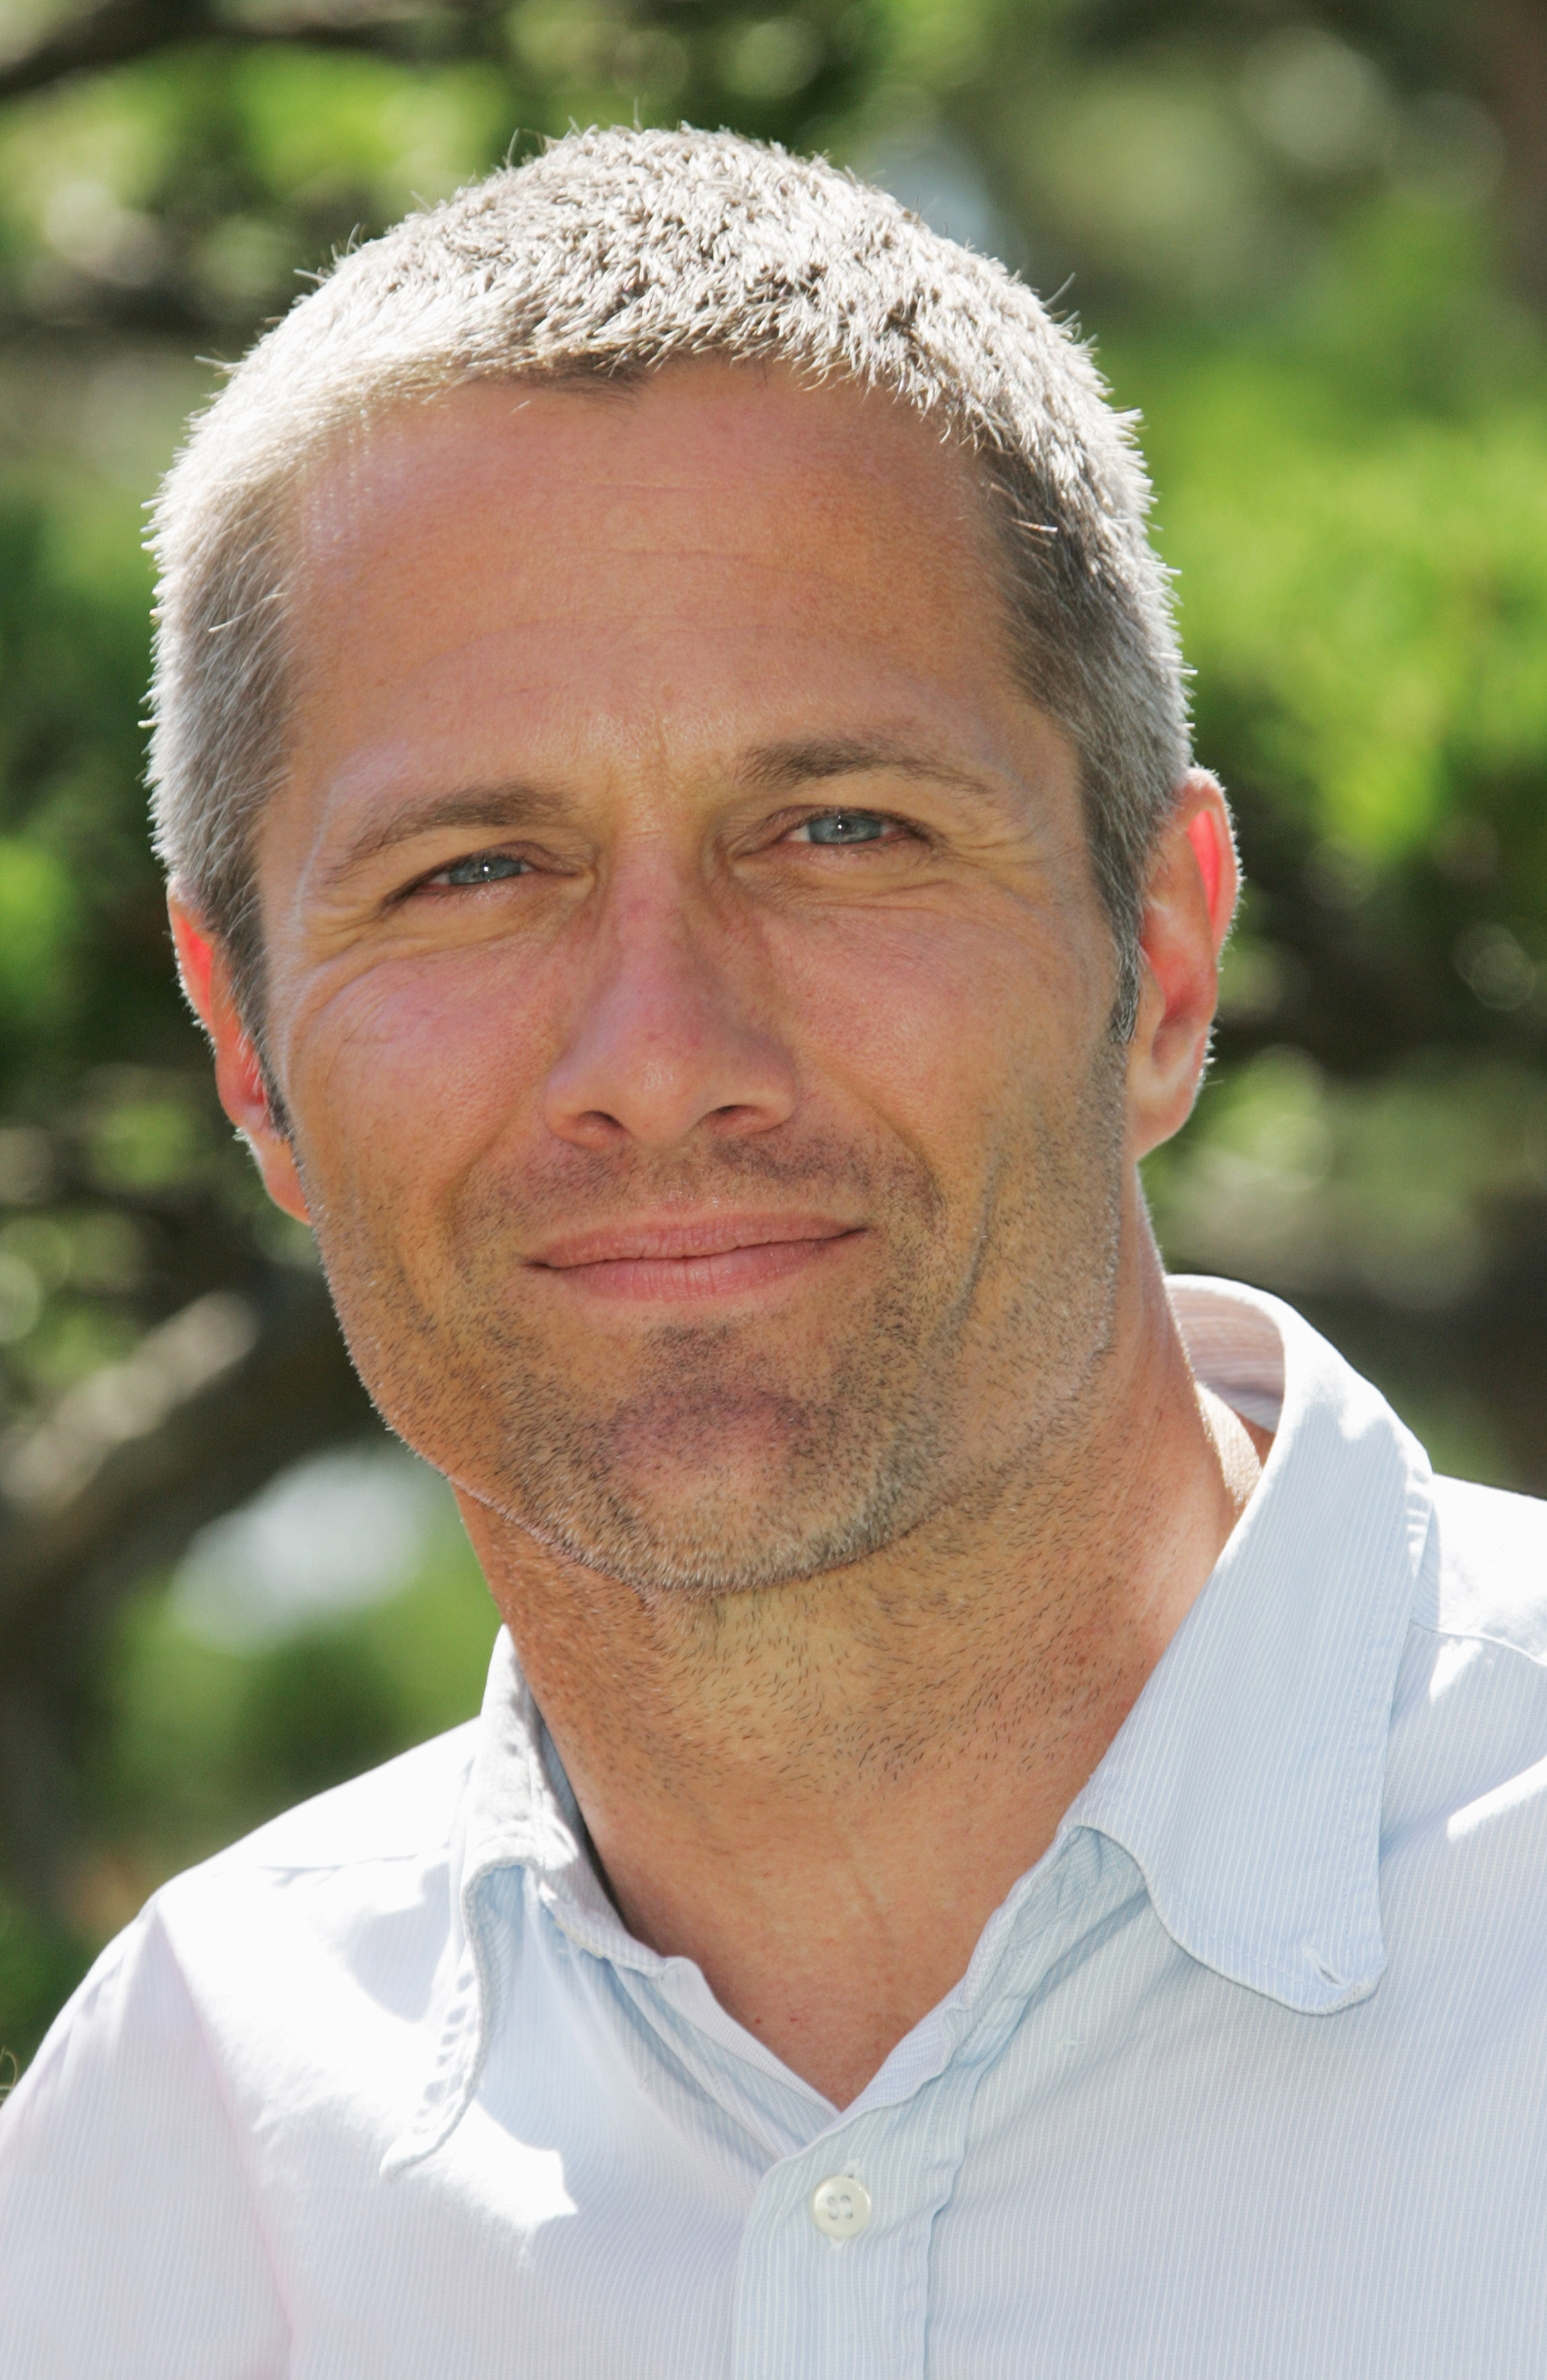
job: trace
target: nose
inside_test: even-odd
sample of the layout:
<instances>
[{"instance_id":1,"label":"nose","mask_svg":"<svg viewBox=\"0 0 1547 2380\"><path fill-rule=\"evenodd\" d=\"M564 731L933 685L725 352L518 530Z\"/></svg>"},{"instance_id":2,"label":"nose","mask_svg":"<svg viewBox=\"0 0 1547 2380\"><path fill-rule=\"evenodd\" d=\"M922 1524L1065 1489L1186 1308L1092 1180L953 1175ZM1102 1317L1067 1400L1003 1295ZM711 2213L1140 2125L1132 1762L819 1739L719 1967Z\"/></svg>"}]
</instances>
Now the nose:
<instances>
[{"instance_id":1,"label":"nose","mask_svg":"<svg viewBox=\"0 0 1547 2380\"><path fill-rule=\"evenodd\" d=\"M734 930L694 904L688 889L659 873L651 880L615 887L596 930L584 988L566 1042L545 1084L543 1108L547 1127L560 1139L597 1150L631 1141L659 1152L679 1147L700 1131L719 1138L742 1137L773 1128L791 1115L797 1099L795 1071L789 1050L756 1012L766 1004L751 998L749 951Z\"/></svg>"}]
</instances>

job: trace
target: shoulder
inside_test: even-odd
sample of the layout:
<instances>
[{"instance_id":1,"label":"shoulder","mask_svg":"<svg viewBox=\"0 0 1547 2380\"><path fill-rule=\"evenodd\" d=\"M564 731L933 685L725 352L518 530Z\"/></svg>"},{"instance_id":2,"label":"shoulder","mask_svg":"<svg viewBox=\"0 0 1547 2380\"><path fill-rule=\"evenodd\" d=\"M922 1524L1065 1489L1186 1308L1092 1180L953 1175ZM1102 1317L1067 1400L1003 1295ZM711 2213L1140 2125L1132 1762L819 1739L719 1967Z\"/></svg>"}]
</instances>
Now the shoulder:
<instances>
[{"instance_id":1,"label":"shoulder","mask_svg":"<svg viewBox=\"0 0 1547 2380\"><path fill-rule=\"evenodd\" d=\"M1434 1481L1432 1515L1410 1632L1393 1697L1383 1838L1388 1850L1456 1889L1463 1876L1480 1908L1489 1895L1476 1875L1480 1861L1493 1863L1500 1917L1537 1945L1547 1936L1547 1506L1533 1499L1443 1477Z\"/></svg>"},{"instance_id":2,"label":"shoulder","mask_svg":"<svg viewBox=\"0 0 1547 2380\"><path fill-rule=\"evenodd\" d=\"M151 1906L212 2038L231 2042L323 2025L350 2029L364 2000L406 2006L425 2001L454 1920L454 1875L459 1824L477 1738L476 1721L432 1741L282 1815L160 1889Z\"/></svg>"},{"instance_id":3,"label":"shoulder","mask_svg":"<svg viewBox=\"0 0 1547 2380\"><path fill-rule=\"evenodd\" d=\"M406 2007L424 2003L452 1922L451 1872L457 1822L476 1740L475 1721L287 1812L161 1888L102 1956L58 2019L15 2097L22 2102L58 2098L98 2108L121 2099L135 2071L162 2075L154 2095L168 2107L187 2093L202 2066L266 2059L277 2070L323 2031L346 2039L361 2032L361 2010L375 2000Z\"/></svg>"},{"instance_id":4,"label":"shoulder","mask_svg":"<svg viewBox=\"0 0 1547 2380\"><path fill-rule=\"evenodd\" d=\"M1433 1481L1436 1561L1431 1564L1429 1607L1419 1614L1420 1624L1443 1636L1480 1640L1509 1646L1536 1662L1547 1664L1547 1502L1445 1476Z\"/></svg>"},{"instance_id":5,"label":"shoulder","mask_svg":"<svg viewBox=\"0 0 1547 2380\"><path fill-rule=\"evenodd\" d=\"M242 1872L329 1870L387 1860L417 1859L446 1850L454 1833L477 1742L478 1722L474 1719L280 1815L177 1880L172 1890Z\"/></svg>"}]
</instances>

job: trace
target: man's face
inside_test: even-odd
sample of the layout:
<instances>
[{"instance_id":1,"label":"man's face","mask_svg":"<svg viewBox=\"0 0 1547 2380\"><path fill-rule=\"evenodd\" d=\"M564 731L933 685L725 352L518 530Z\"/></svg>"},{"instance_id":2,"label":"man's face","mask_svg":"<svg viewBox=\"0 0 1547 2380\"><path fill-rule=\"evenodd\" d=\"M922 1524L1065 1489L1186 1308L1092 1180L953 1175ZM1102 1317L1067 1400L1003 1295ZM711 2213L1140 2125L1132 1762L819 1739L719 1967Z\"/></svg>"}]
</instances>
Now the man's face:
<instances>
[{"instance_id":1,"label":"man's face","mask_svg":"<svg viewBox=\"0 0 1547 2380\"><path fill-rule=\"evenodd\" d=\"M981 499L963 460L882 398L704 364L615 394L481 386L402 417L317 477L302 502L298 642L303 671L290 777L263 821L258 867L269 958L269 1047L328 1273L355 1358L388 1420L467 1492L584 1560L652 1592L749 1587L852 1560L1026 1462L1078 1405L1108 1344L1120 1229L1125 1123L1110 934L1092 885L1071 749L1014 683Z\"/></svg>"}]
</instances>

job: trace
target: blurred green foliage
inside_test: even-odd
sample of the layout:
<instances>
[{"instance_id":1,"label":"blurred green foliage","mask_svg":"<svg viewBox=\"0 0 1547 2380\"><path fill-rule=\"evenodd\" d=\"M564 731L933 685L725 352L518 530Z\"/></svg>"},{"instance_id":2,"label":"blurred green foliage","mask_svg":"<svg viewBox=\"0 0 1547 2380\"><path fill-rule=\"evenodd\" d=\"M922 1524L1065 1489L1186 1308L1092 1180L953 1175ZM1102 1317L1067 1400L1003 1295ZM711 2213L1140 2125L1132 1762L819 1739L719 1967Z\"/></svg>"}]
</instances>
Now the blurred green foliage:
<instances>
[{"instance_id":1,"label":"blurred green foliage","mask_svg":"<svg viewBox=\"0 0 1547 2380\"><path fill-rule=\"evenodd\" d=\"M1543 406L1547 197L1514 114L1523 11L1402 0L1293 8L1264 0L875 0L781 8L694 0L524 0L516 8L271 0L188 6L133 57L98 53L89 11L71 73L18 68L56 20L44 0L7 17L0 64L0 1514L25 1552L34 1523L6 1485L14 1451L168 1318L213 1289L253 1296L309 1258L298 1235L265 1209L213 1101L203 1055L176 998L140 788L150 589L140 510L213 374L336 248L575 119L719 122L834 153L1014 263L1085 320L1121 403L1139 407L1196 687L1199 752L1224 774L1239 816L1250 891L1226 964L1216 1068L1190 1127L1148 1167L1149 1192L1173 1263L1243 1273L1307 1305L1460 1470L1544 1489L1547 1480L1547 427ZM55 1584L0 1634L23 1713L43 1714L67 1827L47 1881L0 1888L0 2039L23 2058L89 1953L159 1878L270 1813L474 1708L493 1621L465 1547L442 1536L414 1585L379 1607L246 1653L201 1641L165 1596L166 1559L79 1615Z\"/></svg>"}]
</instances>

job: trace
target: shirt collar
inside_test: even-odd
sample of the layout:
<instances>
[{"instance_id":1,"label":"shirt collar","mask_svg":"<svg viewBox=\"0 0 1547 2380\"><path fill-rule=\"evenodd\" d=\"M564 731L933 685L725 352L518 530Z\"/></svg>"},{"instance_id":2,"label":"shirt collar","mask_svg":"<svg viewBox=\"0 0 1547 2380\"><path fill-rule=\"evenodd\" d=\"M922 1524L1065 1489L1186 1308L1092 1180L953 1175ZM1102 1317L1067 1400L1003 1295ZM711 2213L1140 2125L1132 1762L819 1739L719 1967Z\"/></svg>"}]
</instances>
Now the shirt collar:
<instances>
[{"instance_id":1,"label":"shirt collar","mask_svg":"<svg viewBox=\"0 0 1547 2380\"><path fill-rule=\"evenodd\" d=\"M512 1929L497 1905L496 1881L512 1871L524 1871L538 1899L581 1947L621 1962L658 1969L664 1962L627 1933L603 1888L577 1803L516 1655L509 1633L503 1627L496 1636L481 1712L475 1750L450 1855L451 1924L439 1991L439 2042L433 2065L413 2120L384 2157L382 2171L389 2177L430 2155L455 2130L474 2096L509 1977Z\"/></svg>"},{"instance_id":2,"label":"shirt collar","mask_svg":"<svg viewBox=\"0 0 1547 2380\"><path fill-rule=\"evenodd\" d=\"M1184 1950L1224 1975L1305 2013L1330 2013L1369 1995L1384 1969L1377 1867L1390 1708L1431 1525L1431 1485L1427 1456L1381 1397L1302 1318L1276 1299L1230 1283L1183 1278L1170 1283L1177 1317L1200 1380L1276 1436L1260 1484L1209 1580L1060 1832L1089 1826L1116 1840L1139 1864L1158 1918Z\"/></svg>"},{"instance_id":3,"label":"shirt collar","mask_svg":"<svg viewBox=\"0 0 1547 2380\"><path fill-rule=\"evenodd\" d=\"M1292 1309L1264 1293L1217 1281L1177 1277L1169 1287L1196 1375L1238 1412L1276 1434L1261 1479L1215 1569L1059 1833L1088 1827L1117 1842L1138 1864L1161 1923L1184 1950L1222 1975L1306 2013L1329 2013L1369 1995L1385 1967L1378 1894L1378 1853L1390 1705L1431 1520L1430 1469L1422 1450L1379 1395ZM384 2160L386 2173L416 2162L445 2139L472 2099L506 1979L509 1931L492 1906L494 1877L522 1868L538 1898L581 1948L651 1971L665 1963L629 1936L602 1887L574 1799L505 1631L494 1647L453 1869L456 1912L447 1957L439 2055L414 2122Z\"/></svg>"}]
</instances>

